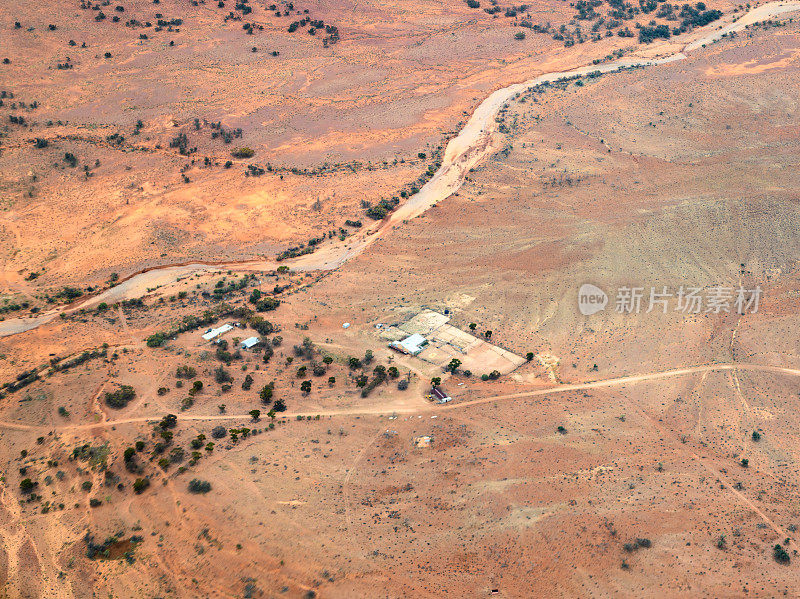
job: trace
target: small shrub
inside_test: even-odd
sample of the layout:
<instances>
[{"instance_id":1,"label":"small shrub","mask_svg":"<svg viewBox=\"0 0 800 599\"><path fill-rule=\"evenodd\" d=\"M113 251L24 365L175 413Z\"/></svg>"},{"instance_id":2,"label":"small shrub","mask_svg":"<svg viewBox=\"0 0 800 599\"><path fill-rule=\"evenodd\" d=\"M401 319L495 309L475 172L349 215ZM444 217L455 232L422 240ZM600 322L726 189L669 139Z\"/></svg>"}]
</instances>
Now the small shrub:
<instances>
[{"instance_id":1,"label":"small shrub","mask_svg":"<svg viewBox=\"0 0 800 599\"><path fill-rule=\"evenodd\" d=\"M255 154L254 150L248 147L240 147L242 148L237 148L232 151L233 157L238 158L250 158Z\"/></svg>"}]
</instances>

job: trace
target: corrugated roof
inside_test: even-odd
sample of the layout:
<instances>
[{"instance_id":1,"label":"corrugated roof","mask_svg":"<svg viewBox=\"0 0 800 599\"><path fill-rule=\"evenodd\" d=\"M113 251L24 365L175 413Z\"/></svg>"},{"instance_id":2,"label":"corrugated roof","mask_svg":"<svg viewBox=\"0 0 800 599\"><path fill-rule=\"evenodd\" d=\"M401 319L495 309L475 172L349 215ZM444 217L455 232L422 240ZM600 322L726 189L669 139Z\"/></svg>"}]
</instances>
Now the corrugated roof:
<instances>
[{"instance_id":1,"label":"corrugated roof","mask_svg":"<svg viewBox=\"0 0 800 599\"><path fill-rule=\"evenodd\" d=\"M244 340L241 344L242 348L245 349L249 349L249 348L254 346L259 343L259 338L255 336L249 338Z\"/></svg>"}]
</instances>

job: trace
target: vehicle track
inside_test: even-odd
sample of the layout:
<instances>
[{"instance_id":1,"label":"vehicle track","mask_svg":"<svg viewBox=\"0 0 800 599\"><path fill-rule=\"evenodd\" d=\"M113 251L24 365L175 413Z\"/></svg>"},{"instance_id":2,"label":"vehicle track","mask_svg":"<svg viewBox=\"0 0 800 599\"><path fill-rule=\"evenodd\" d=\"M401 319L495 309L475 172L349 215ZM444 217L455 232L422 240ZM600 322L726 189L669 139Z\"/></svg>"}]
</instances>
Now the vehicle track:
<instances>
[{"instance_id":1,"label":"vehicle track","mask_svg":"<svg viewBox=\"0 0 800 599\"><path fill-rule=\"evenodd\" d=\"M284 419L321 416L356 416L402 414L435 413L457 410L488 403L507 400L550 395L556 393L621 386L684 376L699 373L740 370L766 372L800 377L800 369L767 365L728 363L718 363L688 367L581 383L564 384L552 387L508 394L496 395L461 402L455 401L442 405L429 403L421 398L416 406L379 405L367 408L352 408L337 410L324 410L305 412L288 412L281 415ZM30 425L4 421L0 421L0 428L27 431L51 431L66 432L117 426L125 424L157 423L163 415L152 415L109 420L88 424L67 424L59 426L41 425ZM250 413L243 414L181 415L180 421L222 421L251 420Z\"/></svg>"}]
</instances>

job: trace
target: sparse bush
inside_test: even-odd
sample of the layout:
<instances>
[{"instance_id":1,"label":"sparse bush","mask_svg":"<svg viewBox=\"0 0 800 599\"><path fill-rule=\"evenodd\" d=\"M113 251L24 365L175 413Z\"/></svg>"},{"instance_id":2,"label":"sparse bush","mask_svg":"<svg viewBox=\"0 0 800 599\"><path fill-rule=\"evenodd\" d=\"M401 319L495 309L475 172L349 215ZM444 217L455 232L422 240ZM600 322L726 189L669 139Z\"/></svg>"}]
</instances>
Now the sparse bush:
<instances>
[{"instance_id":1,"label":"sparse bush","mask_svg":"<svg viewBox=\"0 0 800 599\"><path fill-rule=\"evenodd\" d=\"M198 479L192 479L188 484L188 488L189 492L196 494L204 494L209 492L212 488L210 482Z\"/></svg>"},{"instance_id":2,"label":"sparse bush","mask_svg":"<svg viewBox=\"0 0 800 599\"><path fill-rule=\"evenodd\" d=\"M259 312L271 311L276 309L280 304L280 300L270 297L266 297L256 302L256 310Z\"/></svg>"},{"instance_id":3,"label":"sparse bush","mask_svg":"<svg viewBox=\"0 0 800 599\"><path fill-rule=\"evenodd\" d=\"M135 391L132 386L122 385L120 388L113 392L105 394L105 400L106 404L115 409L121 409L127 406L127 404L135 398Z\"/></svg>"},{"instance_id":4,"label":"sparse bush","mask_svg":"<svg viewBox=\"0 0 800 599\"><path fill-rule=\"evenodd\" d=\"M28 493L32 492L34 488L38 485L38 482L34 482L30 478L26 478L20 481L20 490L24 493Z\"/></svg>"},{"instance_id":5,"label":"sparse bush","mask_svg":"<svg viewBox=\"0 0 800 599\"><path fill-rule=\"evenodd\" d=\"M773 549L773 556L776 562L783 564L790 564L790 555L780 544L776 544Z\"/></svg>"},{"instance_id":6,"label":"sparse bush","mask_svg":"<svg viewBox=\"0 0 800 599\"><path fill-rule=\"evenodd\" d=\"M232 151L233 157L242 159L246 158L250 158L255 154L254 150L248 147L240 147L242 148L237 148Z\"/></svg>"},{"instance_id":7,"label":"sparse bush","mask_svg":"<svg viewBox=\"0 0 800 599\"><path fill-rule=\"evenodd\" d=\"M197 376L196 369L191 366L184 365L177 367L176 373L176 377L178 378L193 379Z\"/></svg>"},{"instance_id":8,"label":"sparse bush","mask_svg":"<svg viewBox=\"0 0 800 599\"><path fill-rule=\"evenodd\" d=\"M214 369L214 373L215 379L218 384L223 384L228 383L233 381L233 378L227 370L226 371L222 365Z\"/></svg>"},{"instance_id":9,"label":"sparse bush","mask_svg":"<svg viewBox=\"0 0 800 599\"><path fill-rule=\"evenodd\" d=\"M151 348L160 347L165 342L167 337L165 333L161 332L156 333L146 338L146 345Z\"/></svg>"}]
</instances>

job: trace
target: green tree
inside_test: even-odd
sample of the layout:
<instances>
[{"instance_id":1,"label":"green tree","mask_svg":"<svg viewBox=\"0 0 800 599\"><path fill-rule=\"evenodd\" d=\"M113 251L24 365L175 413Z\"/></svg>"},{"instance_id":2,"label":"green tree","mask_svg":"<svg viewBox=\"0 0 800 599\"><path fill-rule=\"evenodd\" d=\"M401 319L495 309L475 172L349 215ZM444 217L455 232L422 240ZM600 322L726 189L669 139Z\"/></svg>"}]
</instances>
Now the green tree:
<instances>
[{"instance_id":1,"label":"green tree","mask_svg":"<svg viewBox=\"0 0 800 599\"><path fill-rule=\"evenodd\" d=\"M24 493L28 493L32 492L34 488L38 485L38 482L34 482L29 478L24 478L20 483L20 490Z\"/></svg>"},{"instance_id":2,"label":"green tree","mask_svg":"<svg viewBox=\"0 0 800 599\"><path fill-rule=\"evenodd\" d=\"M259 420L261 414L260 410L256 409L254 409L248 412L254 422Z\"/></svg>"},{"instance_id":3,"label":"green tree","mask_svg":"<svg viewBox=\"0 0 800 599\"><path fill-rule=\"evenodd\" d=\"M274 390L274 383L272 382L262 388L259 394L260 399L263 404L268 404L272 401Z\"/></svg>"}]
</instances>

